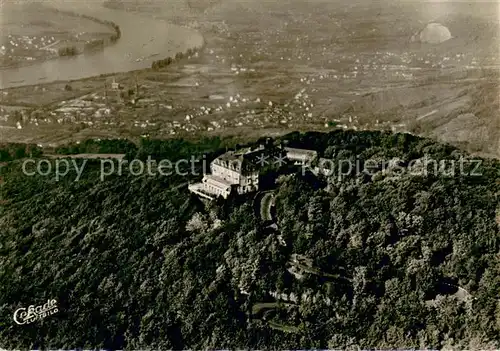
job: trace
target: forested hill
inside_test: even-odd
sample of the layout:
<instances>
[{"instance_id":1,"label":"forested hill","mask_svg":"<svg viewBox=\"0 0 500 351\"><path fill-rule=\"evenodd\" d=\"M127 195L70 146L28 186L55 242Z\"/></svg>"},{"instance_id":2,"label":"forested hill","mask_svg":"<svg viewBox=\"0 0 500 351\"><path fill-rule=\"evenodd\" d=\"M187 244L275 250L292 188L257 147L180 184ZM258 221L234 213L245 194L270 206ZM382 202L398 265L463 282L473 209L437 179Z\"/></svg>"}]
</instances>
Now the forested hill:
<instances>
[{"instance_id":1,"label":"forested hill","mask_svg":"<svg viewBox=\"0 0 500 351\"><path fill-rule=\"evenodd\" d=\"M325 133L290 134L274 142L286 141L289 146L311 148L340 165L341 160L376 160L371 165L376 171L384 160L400 160L384 171L327 177L285 166L283 170L266 170L267 187L272 176L280 173L274 193L273 224L261 221L258 202L253 195L205 204L187 191L186 182L200 180L199 176L151 176L115 175L99 180L99 161L89 161L79 181L69 176L57 181L51 176L25 176L21 170L22 159L1 162L0 237L0 347L8 349L102 348L111 349L190 349L255 348L259 349L412 348L496 349L500 347L500 238L499 227L500 163L495 160L481 160L480 165L457 149L413 136L374 132L339 132ZM125 145L128 157L180 158L190 153L214 155L223 152L221 140L205 141L203 146L183 141L144 141L136 146ZM18 308L42 304L51 299L57 300L58 312L28 325L15 324L12 317ZM447 161L447 172L405 172L410 161L425 157ZM460 166L462 156L470 160Z\"/></svg>"}]
</instances>

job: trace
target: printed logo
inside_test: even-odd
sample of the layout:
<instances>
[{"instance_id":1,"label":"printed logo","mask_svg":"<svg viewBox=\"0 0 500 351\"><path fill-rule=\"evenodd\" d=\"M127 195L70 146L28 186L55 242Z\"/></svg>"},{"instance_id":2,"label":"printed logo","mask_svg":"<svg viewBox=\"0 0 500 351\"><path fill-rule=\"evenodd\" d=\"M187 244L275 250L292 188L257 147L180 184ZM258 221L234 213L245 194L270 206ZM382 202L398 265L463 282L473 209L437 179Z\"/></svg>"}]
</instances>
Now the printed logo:
<instances>
[{"instance_id":1,"label":"printed logo","mask_svg":"<svg viewBox=\"0 0 500 351\"><path fill-rule=\"evenodd\" d=\"M20 308L15 311L13 318L16 323L20 325L29 324L42 319L46 317L54 314L58 312L57 301L53 299L54 300L49 300L43 305L36 306L31 305L27 308Z\"/></svg>"}]
</instances>

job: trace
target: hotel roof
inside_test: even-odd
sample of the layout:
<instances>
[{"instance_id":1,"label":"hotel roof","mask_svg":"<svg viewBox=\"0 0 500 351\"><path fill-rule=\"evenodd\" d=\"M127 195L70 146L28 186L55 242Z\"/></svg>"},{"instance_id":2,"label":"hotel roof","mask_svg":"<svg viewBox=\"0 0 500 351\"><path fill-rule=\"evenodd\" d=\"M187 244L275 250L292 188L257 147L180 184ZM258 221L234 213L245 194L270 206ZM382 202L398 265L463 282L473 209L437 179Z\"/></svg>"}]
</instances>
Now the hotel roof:
<instances>
[{"instance_id":1,"label":"hotel roof","mask_svg":"<svg viewBox=\"0 0 500 351\"><path fill-rule=\"evenodd\" d=\"M287 157L294 156L312 157L316 157L317 156L317 152L318 151L305 149L295 148L286 147L284 148L287 153Z\"/></svg>"},{"instance_id":2,"label":"hotel roof","mask_svg":"<svg viewBox=\"0 0 500 351\"><path fill-rule=\"evenodd\" d=\"M224 179L217 176L215 176L211 174L206 174L205 177L206 182L221 189L226 190L231 187L232 184Z\"/></svg>"}]
</instances>

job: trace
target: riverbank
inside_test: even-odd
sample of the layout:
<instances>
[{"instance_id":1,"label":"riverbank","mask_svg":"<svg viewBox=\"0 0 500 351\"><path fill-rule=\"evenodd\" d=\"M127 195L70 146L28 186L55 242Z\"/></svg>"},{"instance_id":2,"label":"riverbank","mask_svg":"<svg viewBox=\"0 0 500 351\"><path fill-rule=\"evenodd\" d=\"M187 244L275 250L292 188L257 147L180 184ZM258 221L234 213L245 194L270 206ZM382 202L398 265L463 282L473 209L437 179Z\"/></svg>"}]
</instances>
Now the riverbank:
<instances>
[{"instance_id":1,"label":"riverbank","mask_svg":"<svg viewBox=\"0 0 500 351\"><path fill-rule=\"evenodd\" d=\"M198 31L169 23L165 21L123 11L108 9L94 4L80 3L68 3L61 0L53 0L43 4L65 12L77 13L81 16L86 16L113 23L120 29L120 36L124 40L118 40L112 45L107 46L96 52L91 52L87 55L80 55L50 60L36 64L13 69L1 69L0 74L0 89L23 86L27 86L58 81L72 81L95 76L140 70L152 67L152 63L160 57L174 57L176 53L186 52L190 49L201 48L204 42L203 37Z\"/></svg>"},{"instance_id":2,"label":"riverbank","mask_svg":"<svg viewBox=\"0 0 500 351\"><path fill-rule=\"evenodd\" d=\"M116 41L120 36L120 29L116 24L101 20L95 17L83 16L73 12L64 11L39 3L28 3L24 4L10 3L2 7L2 12L7 19L0 20L0 38L2 42L0 49L0 70L12 70L42 63L42 62L59 58L64 51L71 52L75 54L86 52L93 48Z\"/></svg>"},{"instance_id":3,"label":"riverbank","mask_svg":"<svg viewBox=\"0 0 500 351\"><path fill-rule=\"evenodd\" d=\"M115 34L110 37L110 41L112 42L116 42L121 36L121 31L119 25L111 21L103 20L96 17L86 15L68 11L64 11L57 9L52 9L56 12L65 15L75 17L79 17L87 19L110 27L115 31Z\"/></svg>"}]
</instances>

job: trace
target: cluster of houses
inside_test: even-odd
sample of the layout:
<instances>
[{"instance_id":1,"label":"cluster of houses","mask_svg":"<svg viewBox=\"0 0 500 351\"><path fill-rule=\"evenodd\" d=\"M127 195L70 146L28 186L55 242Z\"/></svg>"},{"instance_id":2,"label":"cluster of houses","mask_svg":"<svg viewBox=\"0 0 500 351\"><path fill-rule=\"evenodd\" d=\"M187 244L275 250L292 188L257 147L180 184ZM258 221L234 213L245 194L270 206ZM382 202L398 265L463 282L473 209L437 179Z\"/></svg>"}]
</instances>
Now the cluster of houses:
<instances>
[{"instance_id":1,"label":"cluster of houses","mask_svg":"<svg viewBox=\"0 0 500 351\"><path fill-rule=\"evenodd\" d=\"M227 198L232 191L239 195L247 193L259 191L259 177L260 171L266 164L292 162L297 165L303 165L311 162L317 158L317 152L313 150L285 147L282 148L284 152L279 156L272 160L268 149L265 145L261 145L255 149L250 148L234 151L229 151L218 157L213 160L210 165L210 173L204 174L202 181L188 186L189 191L205 199L212 200L220 196Z\"/></svg>"},{"instance_id":2,"label":"cluster of houses","mask_svg":"<svg viewBox=\"0 0 500 351\"><path fill-rule=\"evenodd\" d=\"M53 54L57 54L57 51L51 47L59 42L52 36L23 36L9 35L0 47L0 58L5 59L7 58L12 60L21 61L33 61L40 57L40 55L45 56ZM35 51L38 52L35 58L34 53ZM46 53L43 55L40 53L42 52Z\"/></svg>"}]
</instances>

